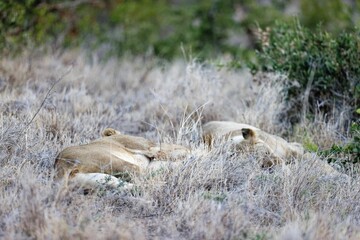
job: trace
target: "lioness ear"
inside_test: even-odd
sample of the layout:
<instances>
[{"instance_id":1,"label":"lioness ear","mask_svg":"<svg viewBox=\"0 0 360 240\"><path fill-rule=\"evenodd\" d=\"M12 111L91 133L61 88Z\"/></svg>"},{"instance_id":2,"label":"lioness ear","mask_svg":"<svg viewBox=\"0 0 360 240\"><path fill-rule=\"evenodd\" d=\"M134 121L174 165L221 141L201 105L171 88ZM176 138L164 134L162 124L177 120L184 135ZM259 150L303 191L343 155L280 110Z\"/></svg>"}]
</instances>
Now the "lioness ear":
<instances>
[{"instance_id":1,"label":"lioness ear","mask_svg":"<svg viewBox=\"0 0 360 240\"><path fill-rule=\"evenodd\" d=\"M246 128L242 128L244 129L241 129L242 134L245 140L246 139L251 139L255 137L255 133L252 129Z\"/></svg>"},{"instance_id":2,"label":"lioness ear","mask_svg":"<svg viewBox=\"0 0 360 240\"><path fill-rule=\"evenodd\" d=\"M110 128L106 128L102 133L102 137L113 136L111 135L121 134L120 132L115 130L116 129Z\"/></svg>"},{"instance_id":3,"label":"lioness ear","mask_svg":"<svg viewBox=\"0 0 360 240\"><path fill-rule=\"evenodd\" d=\"M69 175L70 178L74 177L78 172L79 174L79 169L76 168L72 170Z\"/></svg>"}]
</instances>

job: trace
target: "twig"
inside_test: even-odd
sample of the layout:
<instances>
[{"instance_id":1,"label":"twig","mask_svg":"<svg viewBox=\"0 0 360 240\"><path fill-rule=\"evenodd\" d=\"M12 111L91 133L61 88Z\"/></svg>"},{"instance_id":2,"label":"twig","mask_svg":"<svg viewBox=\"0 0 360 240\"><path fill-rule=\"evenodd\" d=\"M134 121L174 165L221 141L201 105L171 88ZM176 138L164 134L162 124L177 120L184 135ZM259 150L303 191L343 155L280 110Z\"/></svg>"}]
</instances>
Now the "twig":
<instances>
[{"instance_id":1,"label":"twig","mask_svg":"<svg viewBox=\"0 0 360 240\"><path fill-rule=\"evenodd\" d=\"M25 132L28 128L39 113L49 96L54 87L62 80L63 80L65 76L69 74L72 70L73 66L72 66L64 73L52 84L50 88L47 92L43 100L35 113L31 119L26 125L22 131L23 132Z\"/></svg>"},{"instance_id":2,"label":"twig","mask_svg":"<svg viewBox=\"0 0 360 240\"><path fill-rule=\"evenodd\" d=\"M308 108L309 102L309 97L311 89L315 74L317 66L318 65L314 64L311 70L310 74L305 91L304 96L303 103L302 116L305 121Z\"/></svg>"}]
</instances>

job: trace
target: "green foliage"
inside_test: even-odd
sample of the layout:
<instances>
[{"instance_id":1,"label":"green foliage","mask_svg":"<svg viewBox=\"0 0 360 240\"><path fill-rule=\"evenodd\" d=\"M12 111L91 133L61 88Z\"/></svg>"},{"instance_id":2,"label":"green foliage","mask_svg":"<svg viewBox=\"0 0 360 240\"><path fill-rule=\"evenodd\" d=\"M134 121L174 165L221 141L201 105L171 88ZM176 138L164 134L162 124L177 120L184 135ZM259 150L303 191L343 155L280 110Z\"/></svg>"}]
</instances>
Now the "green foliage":
<instances>
[{"instance_id":1,"label":"green foliage","mask_svg":"<svg viewBox=\"0 0 360 240\"><path fill-rule=\"evenodd\" d=\"M287 94L289 100L295 102L292 111L290 115L295 116L302 108L303 104L309 104L310 114L319 109L325 113L330 113L334 106L343 106L344 103L351 107L355 110L359 105L360 65L360 32L357 28L351 32L339 34L335 37L318 27L317 32L312 32L306 28L302 27L297 21L291 24L285 23L277 23L275 27L271 29L269 38L262 41L262 46L261 50L258 54L259 58L259 65L257 70L281 72L288 75L291 81L288 87ZM308 91L308 99L305 99L306 91ZM300 84L293 84L295 80Z\"/></svg>"},{"instance_id":2,"label":"green foliage","mask_svg":"<svg viewBox=\"0 0 360 240\"><path fill-rule=\"evenodd\" d=\"M18 51L24 46L40 45L49 42L53 44L63 44L66 46L76 46L84 39L86 35L90 33L95 33L98 28L98 23L94 17L94 12L98 12L99 9L95 8L90 4L86 4L66 2L59 0L42 1L30 0L22 1L10 0L10 1L0 1L0 50L5 53L12 53Z\"/></svg>"},{"instance_id":3,"label":"green foliage","mask_svg":"<svg viewBox=\"0 0 360 240\"><path fill-rule=\"evenodd\" d=\"M17 1L4 2L0 3L1 17L1 31L0 48L9 50L29 43L38 45L46 42L64 44L64 46L76 46L80 44L95 47L104 43L112 46L111 54L120 55L127 53L135 55L144 54L149 52L160 57L171 58L182 54L181 46L188 52L192 52L198 57L214 56L219 53L243 53L244 51L230 46L226 43L227 37L227 29L234 28L234 23L232 19L233 6L231 1L210 1L200 0L195 3L188 2L173 4L163 0L152 1L148 0L124 1L109 0L102 2L89 1L77 2L65 2L54 0L45 2L32 0L28 0L23 2Z\"/></svg>"},{"instance_id":4,"label":"green foliage","mask_svg":"<svg viewBox=\"0 0 360 240\"><path fill-rule=\"evenodd\" d=\"M221 192L216 192L208 191L203 193L203 197L206 199L209 199L220 203L224 202L227 198L227 195L225 193Z\"/></svg>"},{"instance_id":5,"label":"green foliage","mask_svg":"<svg viewBox=\"0 0 360 240\"><path fill-rule=\"evenodd\" d=\"M273 0L266 4L259 0L231 1L212 0L180 1L154 0L115 0L97 1L93 0L77 1L46 0L0 1L0 52L14 52L25 46L30 47L49 43L57 47L75 47L81 45L91 49L104 45L109 46L110 55L122 55L127 54L138 55L151 54L167 59L182 56L184 51L200 59L217 57L225 54L249 64L255 63L253 50L256 46L254 39L254 30L258 26L265 28L274 26L274 19L290 22L292 17L285 13L291 2L287 0ZM354 25L359 7L351 8L340 0L322 1L300 0L300 19L306 26L311 28L321 21L326 29L335 33Z\"/></svg>"},{"instance_id":6,"label":"green foliage","mask_svg":"<svg viewBox=\"0 0 360 240\"><path fill-rule=\"evenodd\" d=\"M307 27L311 29L317 31L316 27L319 22L321 25L325 30L335 33L337 33L346 29L350 29L353 25L350 10L351 10L350 6L341 0L319 0L315 1L309 0L300 0L300 6L301 12L306 13L301 15L301 22Z\"/></svg>"},{"instance_id":7,"label":"green foliage","mask_svg":"<svg viewBox=\"0 0 360 240\"><path fill-rule=\"evenodd\" d=\"M322 151L321 154L322 154L328 158L328 162L334 162L339 163L343 165L345 165L349 163L360 163L360 124L355 122L351 125L351 129L350 129L352 137L351 141L343 146L335 144L330 149Z\"/></svg>"},{"instance_id":8,"label":"green foliage","mask_svg":"<svg viewBox=\"0 0 360 240\"><path fill-rule=\"evenodd\" d=\"M20 33L30 32L32 27L34 23L34 20L31 16L37 13L32 9L34 2L33 0L27 0L22 3L15 1L10 1L8 2L1 1L0 4L0 48L5 49L11 44L16 44L25 40L27 34L22 34Z\"/></svg>"},{"instance_id":9,"label":"green foliage","mask_svg":"<svg viewBox=\"0 0 360 240\"><path fill-rule=\"evenodd\" d=\"M304 145L305 150L312 152L318 152L319 148L312 140L313 139L307 138L305 138L303 142L303 147Z\"/></svg>"},{"instance_id":10,"label":"green foliage","mask_svg":"<svg viewBox=\"0 0 360 240\"><path fill-rule=\"evenodd\" d=\"M148 51L150 46L155 55L167 58L182 54L181 46L187 50L201 55L200 56L215 54L219 48L225 51L227 47L225 43L226 37L226 33L225 29L232 27L231 12L231 6L230 2L218 1L197 1L197 4L181 3L175 6L162 1L137 0L139 1L125 1L117 6L111 13L111 18L114 25L120 26L123 34L115 41L120 54L129 51L134 54L142 54Z\"/></svg>"},{"instance_id":11,"label":"green foliage","mask_svg":"<svg viewBox=\"0 0 360 240\"><path fill-rule=\"evenodd\" d=\"M253 237L250 239L254 240L264 240L269 239L266 233L258 233Z\"/></svg>"},{"instance_id":12,"label":"green foliage","mask_svg":"<svg viewBox=\"0 0 360 240\"><path fill-rule=\"evenodd\" d=\"M301 126L296 124L293 127L294 136L300 136L299 141L301 141L303 146L306 151L313 152L317 153L319 151L319 147L314 141L314 137L307 128L307 126Z\"/></svg>"},{"instance_id":13,"label":"green foliage","mask_svg":"<svg viewBox=\"0 0 360 240\"><path fill-rule=\"evenodd\" d=\"M248 12L241 24L245 28L254 28L258 26L263 27L272 27L275 23L274 19L280 20L285 22L287 21L291 21L292 17L284 14L283 10L285 4L284 1L279 1L273 0L271 5L262 5L258 3L258 1L251 0L247 0L244 4L245 8L247 8Z\"/></svg>"}]
</instances>

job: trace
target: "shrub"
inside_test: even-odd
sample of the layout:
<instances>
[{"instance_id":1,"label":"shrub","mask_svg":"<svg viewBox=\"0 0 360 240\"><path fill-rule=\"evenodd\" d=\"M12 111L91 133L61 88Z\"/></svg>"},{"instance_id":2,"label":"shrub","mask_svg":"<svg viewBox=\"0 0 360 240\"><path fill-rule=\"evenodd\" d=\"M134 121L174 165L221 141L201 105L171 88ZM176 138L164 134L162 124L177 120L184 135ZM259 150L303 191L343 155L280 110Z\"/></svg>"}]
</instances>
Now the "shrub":
<instances>
[{"instance_id":1,"label":"shrub","mask_svg":"<svg viewBox=\"0 0 360 240\"><path fill-rule=\"evenodd\" d=\"M352 136L352 138L350 142L344 145L335 144L329 149L322 151L321 150L321 154L327 157L329 163L334 162L338 163L346 167L348 163L360 163L360 124L353 122L350 129Z\"/></svg>"},{"instance_id":2,"label":"shrub","mask_svg":"<svg viewBox=\"0 0 360 240\"><path fill-rule=\"evenodd\" d=\"M301 16L301 22L307 27L312 29L316 31L316 24L321 23L323 28L324 28L328 31L335 33L339 33L345 29L349 29L353 26L351 10L351 6L344 1L340 0L320 0L316 1L308 0L300 0L300 10L303 14Z\"/></svg>"},{"instance_id":3,"label":"shrub","mask_svg":"<svg viewBox=\"0 0 360 240\"><path fill-rule=\"evenodd\" d=\"M344 104L350 106L352 110L351 114L353 119L355 118L354 114L359 105L360 87L360 32L357 28L351 32L346 33L342 33L335 37L318 27L316 32L312 32L306 28L302 27L297 21L290 24L286 23L278 23L268 32L259 31L262 33L261 42L261 49L258 53L259 62L259 66L252 70L257 70L286 73L291 81L287 89L287 99L293 103L293 108L289 113L294 123L299 120L299 111L308 109L310 114L318 110L324 113L331 113L334 107L340 109Z\"/></svg>"},{"instance_id":4,"label":"shrub","mask_svg":"<svg viewBox=\"0 0 360 240\"><path fill-rule=\"evenodd\" d=\"M196 3L185 3L171 4L161 1L137 0L139 1L125 1L121 4L118 4L111 12L111 16L112 24L121 29L122 33L120 37L114 39L119 53L130 52L133 54L142 54L152 48L153 53L158 56L168 58L181 55L181 44L186 50L190 49L201 56L215 54L220 49L226 51L225 41L227 32L223 29L228 29L232 27L232 5L230 2L216 1L205 1L201 0Z\"/></svg>"},{"instance_id":5,"label":"shrub","mask_svg":"<svg viewBox=\"0 0 360 240\"><path fill-rule=\"evenodd\" d=\"M0 3L0 50L11 53L28 44L39 45L49 42L58 46L76 46L80 44L90 47L97 47L102 44L111 44L111 55L121 55L128 53L135 55L142 55L147 52L163 58L171 58L182 55L181 45L189 52L193 52L197 57L214 56L219 53L228 53L242 52L237 48L230 48L226 42L227 38L227 30L235 26L232 19L233 7L232 2L198 0L194 3L171 3L162 0L152 1L147 0L123 1L110 0L101 2L90 0L86 1L66 2L57 0L43 1L27 0L22 2L12 0Z\"/></svg>"},{"instance_id":6,"label":"shrub","mask_svg":"<svg viewBox=\"0 0 360 240\"><path fill-rule=\"evenodd\" d=\"M100 23L99 19L102 15L101 10L105 8L107 4L101 4L95 1L87 1L65 2L58 0L42 1L30 0L20 1L10 0L10 1L0 1L0 50L4 53L12 53L17 52L24 47L28 47L34 45L38 46L46 43L50 43L56 46L76 46L89 35L94 35L101 32L99 28Z\"/></svg>"}]
</instances>

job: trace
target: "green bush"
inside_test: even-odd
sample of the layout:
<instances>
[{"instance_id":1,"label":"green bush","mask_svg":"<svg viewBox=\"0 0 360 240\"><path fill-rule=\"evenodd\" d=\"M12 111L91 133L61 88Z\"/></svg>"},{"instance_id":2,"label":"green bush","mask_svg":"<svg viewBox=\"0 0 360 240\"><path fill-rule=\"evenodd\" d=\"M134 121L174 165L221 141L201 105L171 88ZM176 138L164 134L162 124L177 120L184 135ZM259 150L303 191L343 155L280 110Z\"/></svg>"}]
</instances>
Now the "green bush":
<instances>
[{"instance_id":1,"label":"green bush","mask_svg":"<svg viewBox=\"0 0 360 240\"><path fill-rule=\"evenodd\" d=\"M324 30L334 33L338 33L346 29L350 30L353 25L351 9L350 5L346 3L342 0L319 0L315 1L311 0L300 0L300 9L303 14L301 14L301 21L303 25L315 31L317 31L316 27L319 23ZM358 9L360 6L357 6Z\"/></svg>"},{"instance_id":2,"label":"green bush","mask_svg":"<svg viewBox=\"0 0 360 240\"><path fill-rule=\"evenodd\" d=\"M20 1L11 0L7 1L0 1L0 50L3 54L16 52L26 47L38 46L48 43L58 46L76 46L83 42L89 35L93 36L97 33L101 32L99 28L100 23L98 19L101 15L101 9L105 8L105 5L93 5L92 3L55 0L44 1L30 0Z\"/></svg>"},{"instance_id":3,"label":"green bush","mask_svg":"<svg viewBox=\"0 0 360 240\"><path fill-rule=\"evenodd\" d=\"M292 109L289 113L293 122L298 120L299 113L303 108L303 104L308 105L310 115L319 109L324 113L331 113L334 107L340 108L346 105L351 107L353 114L359 106L360 86L360 31L356 29L350 32L340 34L335 37L318 27L317 31L313 32L303 27L297 21L291 24L285 23L278 23L267 33L261 32L267 37L262 37L261 49L258 53L259 65L254 67L256 72L258 70L276 72L280 72L288 75L290 80L287 90L287 95L288 99L293 105ZM296 80L299 84L293 84ZM354 119L355 115L351 118Z\"/></svg>"},{"instance_id":4,"label":"green bush","mask_svg":"<svg viewBox=\"0 0 360 240\"><path fill-rule=\"evenodd\" d=\"M181 46L201 57L215 55L220 49L225 52L227 51L225 42L226 38L226 33L225 29L231 28L233 23L231 17L232 5L226 1L199 1L195 4L186 3L170 4L165 1L159 1L139 0L137 1L125 1L121 4L117 5L111 13L112 24L118 27L122 33L120 37L114 39L114 41L119 53L129 52L133 54L143 54L150 49L155 55L166 58L171 58L182 54Z\"/></svg>"},{"instance_id":5,"label":"green bush","mask_svg":"<svg viewBox=\"0 0 360 240\"><path fill-rule=\"evenodd\" d=\"M128 53L135 55L143 55L149 52L157 56L169 59L183 54L181 47L198 58L213 57L218 54L244 52L240 49L230 46L226 43L228 30L235 26L232 17L234 4L230 1L210 1L200 0L195 2L173 3L163 0L152 1L148 0L127 0L119 2L115 0L100 1L82 1L76 2L56 0L43 1L29 0L21 1L11 0L0 3L0 50L7 52L15 51L29 44L38 46L45 43L55 44L57 46L77 46L81 44L87 47L96 47L102 44L111 44L111 55L121 55Z\"/></svg>"},{"instance_id":6,"label":"green bush","mask_svg":"<svg viewBox=\"0 0 360 240\"><path fill-rule=\"evenodd\" d=\"M319 152L326 157L327 157L329 163L333 162L338 163L346 167L347 164L352 163L360 163L360 124L355 122L351 125L351 132L352 138L350 142L344 145L341 145L335 144L329 149Z\"/></svg>"},{"instance_id":7,"label":"green bush","mask_svg":"<svg viewBox=\"0 0 360 240\"><path fill-rule=\"evenodd\" d=\"M33 9L34 1L32 0L26 0L22 2L14 1L11 0L7 2L5 1L0 1L0 48L2 52L5 50L9 51L10 46L14 46L22 44L26 41L26 38L34 38L37 34L40 38L42 33L35 34L34 32L36 23L36 19L35 15L40 15L42 11L37 11Z\"/></svg>"}]
</instances>

